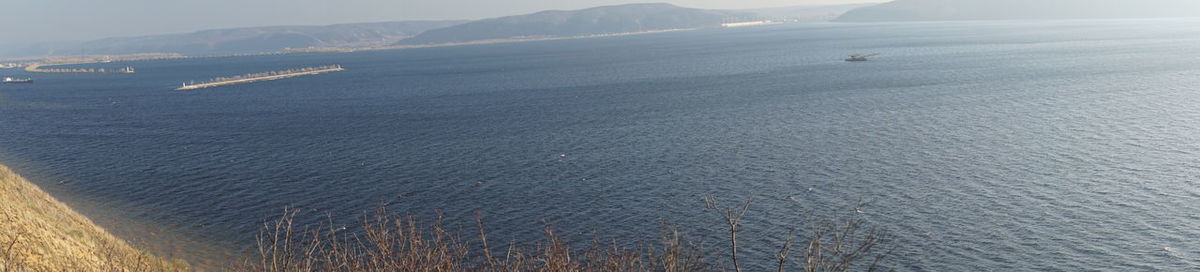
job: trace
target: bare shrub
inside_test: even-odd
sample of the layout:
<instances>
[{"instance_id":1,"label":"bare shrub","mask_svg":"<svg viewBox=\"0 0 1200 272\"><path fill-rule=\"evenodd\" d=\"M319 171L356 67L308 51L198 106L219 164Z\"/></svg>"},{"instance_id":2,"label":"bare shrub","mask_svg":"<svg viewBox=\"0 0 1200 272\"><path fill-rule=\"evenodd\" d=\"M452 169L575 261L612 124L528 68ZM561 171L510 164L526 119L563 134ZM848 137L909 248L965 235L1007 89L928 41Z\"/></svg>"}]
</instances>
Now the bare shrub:
<instances>
[{"instance_id":1,"label":"bare shrub","mask_svg":"<svg viewBox=\"0 0 1200 272\"><path fill-rule=\"evenodd\" d=\"M422 225L412 216L392 216L383 207L361 220L361 230L347 231L345 227L337 227L329 220L314 228L303 228L296 224L297 209L286 208L279 219L265 223L259 236L257 256L250 256L237 271L461 271L513 272L524 271L587 272L659 271L668 272L703 271L723 271L719 266L714 266L705 249L687 238L676 226L664 223L657 240L652 242L640 241L629 246L614 240L594 239L589 247L578 249L549 226L544 227L542 240L531 243L509 243L501 256L493 249L481 215L476 215L477 238L469 241L443 227L441 215L432 224ZM797 237L795 228L789 231L773 261L778 264L778 271L787 271L790 267L809 272L823 271L830 272L863 270L875 271L890 251L879 253L878 249L889 240L887 234L878 228L867 227L861 218L856 217L844 220L810 220L811 230L803 249L803 256L792 257L790 253ZM721 208L714 198L706 197L708 208L720 213L729 227L729 250L736 272L743 269L738 252L737 234L751 202L728 208Z\"/></svg>"},{"instance_id":2,"label":"bare shrub","mask_svg":"<svg viewBox=\"0 0 1200 272\"><path fill-rule=\"evenodd\" d=\"M722 208L714 197L707 195L704 199L707 207L722 216L725 220L729 228L730 246L730 255L736 272L743 272L737 255L738 249L737 238L737 234L740 230L741 222L749 208L753 199L748 199L740 209L736 207Z\"/></svg>"},{"instance_id":3,"label":"bare shrub","mask_svg":"<svg viewBox=\"0 0 1200 272\"><path fill-rule=\"evenodd\" d=\"M863 218L857 214L864 204L859 203L855 210L856 214L851 217L839 220L822 219L816 220L810 219L811 231L805 250L804 260L801 264L804 271L809 272L825 271L829 272L848 271L878 271L881 261L890 255L895 247L880 251L879 249L891 240L890 234L881 228L866 226ZM861 263L865 260L870 263Z\"/></svg>"}]
</instances>

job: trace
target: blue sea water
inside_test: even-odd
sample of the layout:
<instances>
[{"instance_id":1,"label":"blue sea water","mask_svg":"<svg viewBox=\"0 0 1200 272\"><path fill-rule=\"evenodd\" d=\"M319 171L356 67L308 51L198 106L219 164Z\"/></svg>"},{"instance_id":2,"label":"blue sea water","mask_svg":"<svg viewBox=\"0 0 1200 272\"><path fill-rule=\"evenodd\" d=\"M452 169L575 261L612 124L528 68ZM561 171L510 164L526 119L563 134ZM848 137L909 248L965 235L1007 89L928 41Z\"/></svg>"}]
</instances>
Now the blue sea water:
<instances>
[{"instance_id":1,"label":"blue sea water","mask_svg":"<svg viewBox=\"0 0 1200 272\"><path fill-rule=\"evenodd\" d=\"M29 74L0 69L0 75L33 76L38 83L0 85L0 159L119 235L169 255L200 262L251 247L259 224L289 205L302 209L309 223L328 213L337 224L347 224L384 202L394 211L428 216L440 209L451 222L467 222L480 211L498 241L529 240L547 223L576 241L588 241L596 231L617 237L656 235L660 221L675 222L713 247L721 246L722 220L704 208L702 195L714 195L729 204L754 197L742 236L750 266L761 269L771 264L774 242L807 215L846 216L862 200L864 219L895 234L898 248L886 265L899 271L1185 271L1200 268L1200 96L1200 20L1139 20L874 24L809 24L693 31L604 38L348 53L209 58L83 65L87 67L135 66L137 75ZM183 92L170 90L186 80L340 63L344 72ZM872 62L847 63L844 54L883 53Z\"/></svg>"}]
</instances>

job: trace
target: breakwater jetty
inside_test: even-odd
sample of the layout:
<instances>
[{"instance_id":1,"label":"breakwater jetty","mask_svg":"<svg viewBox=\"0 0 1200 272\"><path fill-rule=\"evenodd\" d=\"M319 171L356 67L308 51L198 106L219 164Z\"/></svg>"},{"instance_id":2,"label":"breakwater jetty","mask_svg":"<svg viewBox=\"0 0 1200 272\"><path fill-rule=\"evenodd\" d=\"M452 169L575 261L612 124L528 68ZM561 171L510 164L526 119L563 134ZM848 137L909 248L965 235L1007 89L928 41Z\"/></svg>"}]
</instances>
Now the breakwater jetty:
<instances>
[{"instance_id":1,"label":"breakwater jetty","mask_svg":"<svg viewBox=\"0 0 1200 272\"><path fill-rule=\"evenodd\" d=\"M43 68L44 64L30 64L24 69L29 72L44 73L112 73L131 74L136 72L132 67L126 67L118 69L90 68ZM67 64L53 64L56 65L62 65L83 64L85 63L71 63Z\"/></svg>"},{"instance_id":2,"label":"breakwater jetty","mask_svg":"<svg viewBox=\"0 0 1200 272\"><path fill-rule=\"evenodd\" d=\"M345 70L339 65L329 65L327 66L321 66L287 70L256 73L227 77L219 77L205 82L197 83L184 83L179 87L174 90L192 90L212 87L255 82L280 79L308 75L312 75L331 72L341 71Z\"/></svg>"}]
</instances>

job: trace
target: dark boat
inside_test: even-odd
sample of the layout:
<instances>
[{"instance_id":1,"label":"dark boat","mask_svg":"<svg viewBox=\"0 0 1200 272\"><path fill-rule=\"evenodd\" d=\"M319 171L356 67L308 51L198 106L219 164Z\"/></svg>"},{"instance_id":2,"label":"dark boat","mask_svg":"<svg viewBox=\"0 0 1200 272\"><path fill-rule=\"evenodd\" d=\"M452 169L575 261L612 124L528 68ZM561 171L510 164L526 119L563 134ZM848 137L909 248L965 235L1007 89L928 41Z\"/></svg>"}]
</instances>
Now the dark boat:
<instances>
[{"instance_id":1,"label":"dark boat","mask_svg":"<svg viewBox=\"0 0 1200 272\"><path fill-rule=\"evenodd\" d=\"M27 83L33 83L34 81L35 80L27 78L23 79L18 79L9 77L5 77L2 82L2 83L6 84Z\"/></svg>"},{"instance_id":2,"label":"dark boat","mask_svg":"<svg viewBox=\"0 0 1200 272\"><path fill-rule=\"evenodd\" d=\"M850 55L849 58L845 59L845 61L850 62L858 62L869 61L871 56L872 57L879 55L880 54L877 53L873 54L868 54L864 55L862 54L858 54Z\"/></svg>"}]
</instances>

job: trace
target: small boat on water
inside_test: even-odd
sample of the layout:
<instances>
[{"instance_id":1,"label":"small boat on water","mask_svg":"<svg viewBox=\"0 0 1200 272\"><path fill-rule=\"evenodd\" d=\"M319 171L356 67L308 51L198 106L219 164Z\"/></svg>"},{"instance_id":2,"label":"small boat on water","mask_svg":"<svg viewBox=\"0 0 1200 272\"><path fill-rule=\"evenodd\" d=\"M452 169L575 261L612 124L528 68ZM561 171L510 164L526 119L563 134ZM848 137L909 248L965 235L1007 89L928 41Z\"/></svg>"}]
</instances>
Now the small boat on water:
<instances>
[{"instance_id":1,"label":"small boat on water","mask_svg":"<svg viewBox=\"0 0 1200 272\"><path fill-rule=\"evenodd\" d=\"M27 83L34 83L33 79L28 78L22 79L7 77L5 77L1 83L6 84Z\"/></svg>"},{"instance_id":2,"label":"small boat on water","mask_svg":"<svg viewBox=\"0 0 1200 272\"><path fill-rule=\"evenodd\" d=\"M869 61L871 57L873 57L878 55L880 54L876 53L874 54L854 54L849 56L849 58L845 59L845 61L850 62L860 62Z\"/></svg>"}]
</instances>

